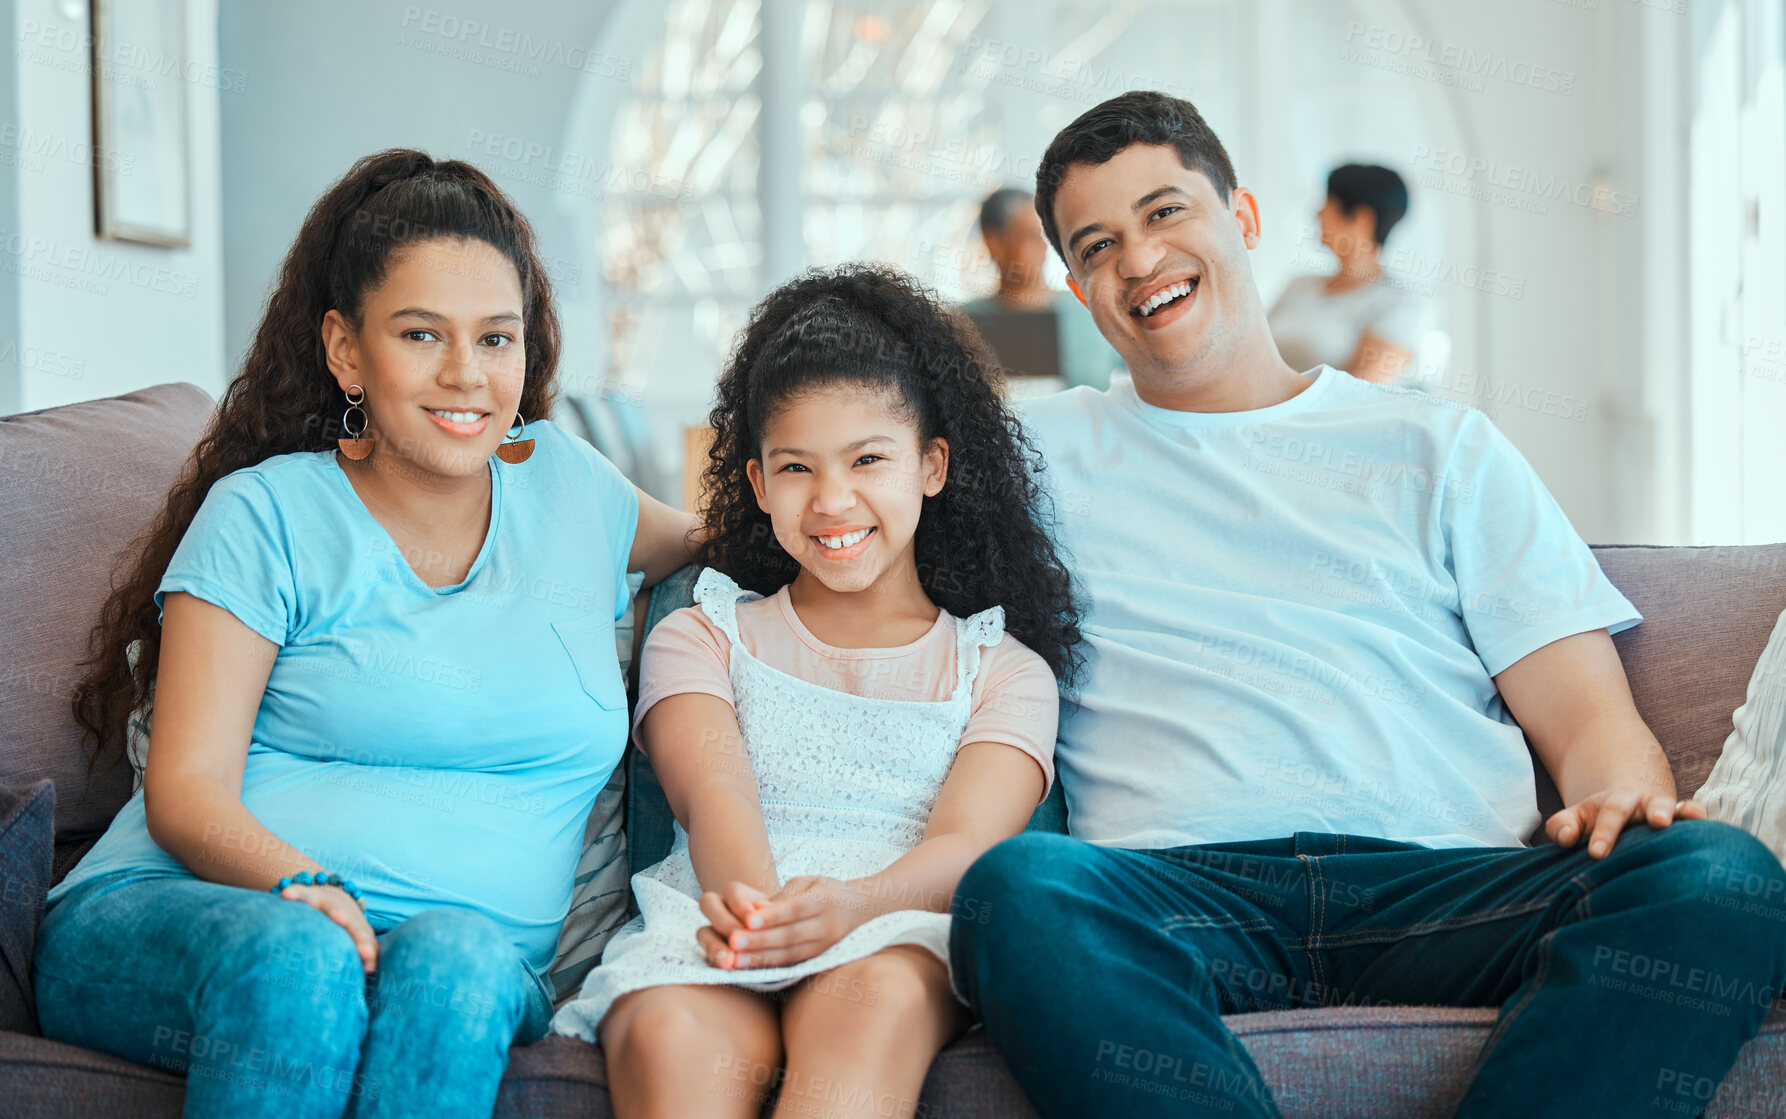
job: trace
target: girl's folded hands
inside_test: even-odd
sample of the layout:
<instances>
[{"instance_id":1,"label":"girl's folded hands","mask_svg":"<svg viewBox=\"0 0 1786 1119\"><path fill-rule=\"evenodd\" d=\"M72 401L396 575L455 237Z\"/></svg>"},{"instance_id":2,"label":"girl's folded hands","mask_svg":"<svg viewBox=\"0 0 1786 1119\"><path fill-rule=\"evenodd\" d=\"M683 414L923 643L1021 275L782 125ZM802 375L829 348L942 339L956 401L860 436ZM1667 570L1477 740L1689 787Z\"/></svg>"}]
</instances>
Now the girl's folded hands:
<instances>
[{"instance_id":1,"label":"girl's folded hands","mask_svg":"<svg viewBox=\"0 0 1786 1119\"><path fill-rule=\"evenodd\" d=\"M846 882L827 876L803 876L790 879L771 897L742 883L732 883L719 892L709 891L701 898L701 909L712 924L697 931L697 937L708 960L720 968L735 969L786 966L817 956L878 913L869 896Z\"/></svg>"}]
</instances>

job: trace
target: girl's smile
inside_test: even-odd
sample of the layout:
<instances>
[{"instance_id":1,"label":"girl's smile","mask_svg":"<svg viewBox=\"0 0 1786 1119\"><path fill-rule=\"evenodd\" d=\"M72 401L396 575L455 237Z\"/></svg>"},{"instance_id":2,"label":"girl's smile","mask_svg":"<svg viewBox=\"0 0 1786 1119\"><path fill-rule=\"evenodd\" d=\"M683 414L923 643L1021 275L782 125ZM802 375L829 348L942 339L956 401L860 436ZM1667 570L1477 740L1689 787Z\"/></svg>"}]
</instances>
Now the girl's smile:
<instances>
[{"instance_id":1,"label":"girl's smile","mask_svg":"<svg viewBox=\"0 0 1786 1119\"><path fill-rule=\"evenodd\" d=\"M776 541L802 566L790 591L796 607L820 613L844 606L843 597L870 590L879 592L869 613L934 618L936 608L919 583L914 542L925 499L942 491L947 471L948 446L941 438L923 449L914 420L883 390L848 382L798 394L784 401L764 423L760 456L749 461L746 467L759 508L768 513Z\"/></svg>"},{"instance_id":2,"label":"girl's smile","mask_svg":"<svg viewBox=\"0 0 1786 1119\"><path fill-rule=\"evenodd\" d=\"M827 561L839 561L857 558L866 552L873 544L876 530L872 527L844 529L810 536L819 546L818 555Z\"/></svg>"}]
</instances>

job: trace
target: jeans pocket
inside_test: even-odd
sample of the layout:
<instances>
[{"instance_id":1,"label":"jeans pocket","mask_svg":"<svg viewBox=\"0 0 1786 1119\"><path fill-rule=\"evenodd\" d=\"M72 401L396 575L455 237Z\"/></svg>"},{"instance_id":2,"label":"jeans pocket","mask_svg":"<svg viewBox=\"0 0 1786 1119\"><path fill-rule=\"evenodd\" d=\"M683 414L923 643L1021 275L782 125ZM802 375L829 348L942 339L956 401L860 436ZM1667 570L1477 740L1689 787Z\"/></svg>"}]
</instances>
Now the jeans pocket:
<instances>
[{"instance_id":1,"label":"jeans pocket","mask_svg":"<svg viewBox=\"0 0 1786 1119\"><path fill-rule=\"evenodd\" d=\"M620 670L613 619L595 614L572 620L553 623L553 627L571 660L584 691L606 710L623 710L626 705L626 686Z\"/></svg>"}]
</instances>

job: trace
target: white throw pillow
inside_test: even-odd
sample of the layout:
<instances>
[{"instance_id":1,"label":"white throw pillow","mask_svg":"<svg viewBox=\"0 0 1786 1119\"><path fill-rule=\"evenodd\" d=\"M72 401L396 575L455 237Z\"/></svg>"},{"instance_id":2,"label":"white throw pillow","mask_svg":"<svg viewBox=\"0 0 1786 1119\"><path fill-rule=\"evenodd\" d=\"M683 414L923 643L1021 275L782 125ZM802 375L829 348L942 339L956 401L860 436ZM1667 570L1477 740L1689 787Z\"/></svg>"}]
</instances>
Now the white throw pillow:
<instances>
[{"instance_id":1,"label":"white throw pillow","mask_svg":"<svg viewBox=\"0 0 1786 1119\"><path fill-rule=\"evenodd\" d=\"M1706 807L1708 816L1741 827L1763 841L1779 857L1786 861L1786 613L1782 613L1750 679L1744 703L1733 713L1734 729L1703 788L1694 797Z\"/></svg>"}]
</instances>

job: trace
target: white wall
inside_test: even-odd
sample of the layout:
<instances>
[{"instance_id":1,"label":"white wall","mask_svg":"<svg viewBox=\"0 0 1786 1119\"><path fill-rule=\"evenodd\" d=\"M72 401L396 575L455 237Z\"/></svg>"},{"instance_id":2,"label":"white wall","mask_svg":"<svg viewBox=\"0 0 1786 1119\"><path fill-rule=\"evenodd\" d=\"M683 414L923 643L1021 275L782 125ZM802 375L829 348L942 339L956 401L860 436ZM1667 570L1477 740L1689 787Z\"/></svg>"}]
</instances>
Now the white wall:
<instances>
[{"instance_id":1,"label":"white wall","mask_svg":"<svg viewBox=\"0 0 1786 1119\"><path fill-rule=\"evenodd\" d=\"M225 304L226 348L233 368L245 352L278 268L310 204L360 156L399 145L472 162L491 174L532 222L551 273L568 343L600 328L580 312L589 256L573 243L575 210L599 194L599 178L564 174L567 165L582 169L581 156L563 145L564 127L583 82L612 85L617 98L633 61L590 51L612 6L604 0L570 3L459 0L448 6L380 0L316 0L302 4L240 3L223 7L220 35L225 64L251 73L247 92L223 105L225 267L231 280ZM594 392L586 362L567 344L560 384L570 391Z\"/></svg>"},{"instance_id":2,"label":"white wall","mask_svg":"<svg viewBox=\"0 0 1786 1119\"><path fill-rule=\"evenodd\" d=\"M0 251L0 416L19 411L22 391L18 315L18 258ZM0 229L9 232L19 230L17 201L18 171L11 162L0 163ZM18 82L16 65L9 61L0 66L0 128L17 121ZM0 0L0 28L14 28L14 0Z\"/></svg>"},{"instance_id":3,"label":"white wall","mask_svg":"<svg viewBox=\"0 0 1786 1119\"><path fill-rule=\"evenodd\" d=\"M1778 3L1696 0L1685 86L1688 91L1684 125L1692 156L1688 170L1687 343L1695 373L1684 394L1689 425L1684 441L1684 496L1690 538L1753 543L1786 539L1786 487L1781 487L1780 450L1786 423L1786 16Z\"/></svg>"},{"instance_id":4,"label":"white wall","mask_svg":"<svg viewBox=\"0 0 1786 1119\"><path fill-rule=\"evenodd\" d=\"M0 317L0 386L0 408L30 410L121 393L165 381L190 381L217 395L226 383L222 344L223 286L217 82L188 83L192 230L191 246L171 249L100 240L95 236L90 61L88 0L10 0L6 24L11 36L4 63L16 91L16 115L0 113L0 177L9 178L15 212L4 212L6 190L0 190L0 255L17 291L14 299L0 283L0 302L14 309L15 326ZM187 40L180 70L205 75L217 62L217 0L187 0Z\"/></svg>"},{"instance_id":5,"label":"white wall","mask_svg":"<svg viewBox=\"0 0 1786 1119\"><path fill-rule=\"evenodd\" d=\"M1786 419L1786 266L1783 262L1786 43L1778 4L1715 0L1513 0L1491 5L1438 0L1247 0L1261 49L1247 140L1238 154L1272 213L1303 184L1312 206L1321 156L1364 155L1400 168L1413 186L1415 212L1390 249L1439 248L1435 264L1491 271L1519 288L1518 296L1452 282L1440 285L1456 344L1449 370L1427 369L1428 387L1483 407L1527 456L1585 537L1594 543L1723 544L1775 542L1786 532L1786 490L1777 484L1779 432ZM1282 281L1282 240L1259 253L1259 273L1268 297Z\"/></svg>"},{"instance_id":6,"label":"white wall","mask_svg":"<svg viewBox=\"0 0 1786 1119\"><path fill-rule=\"evenodd\" d=\"M1407 227L1392 235L1384 260L1430 290L1454 342L1448 365L1424 367L1420 387L1469 402L1487 412L1533 465L1586 540L1597 543L1647 542L1662 538L1653 426L1678 420L1645 392L1643 256L1646 194L1637 26L1645 10L1627 0L1577 4L1522 0L1490 5L1438 0L1352 0L1344 5L1301 0L1264 0L1254 5L1261 42L1289 45L1262 52L1241 177L1255 183L1277 233L1260 253L1257 268L1267 299L1322 251L1313 239L1312 209L1319 205L1326 167L1345 159L1387 163L1408 178L1413 200ZM1655 356L1678 366L1679 352Z\"/></svg>"}]
</instances>

